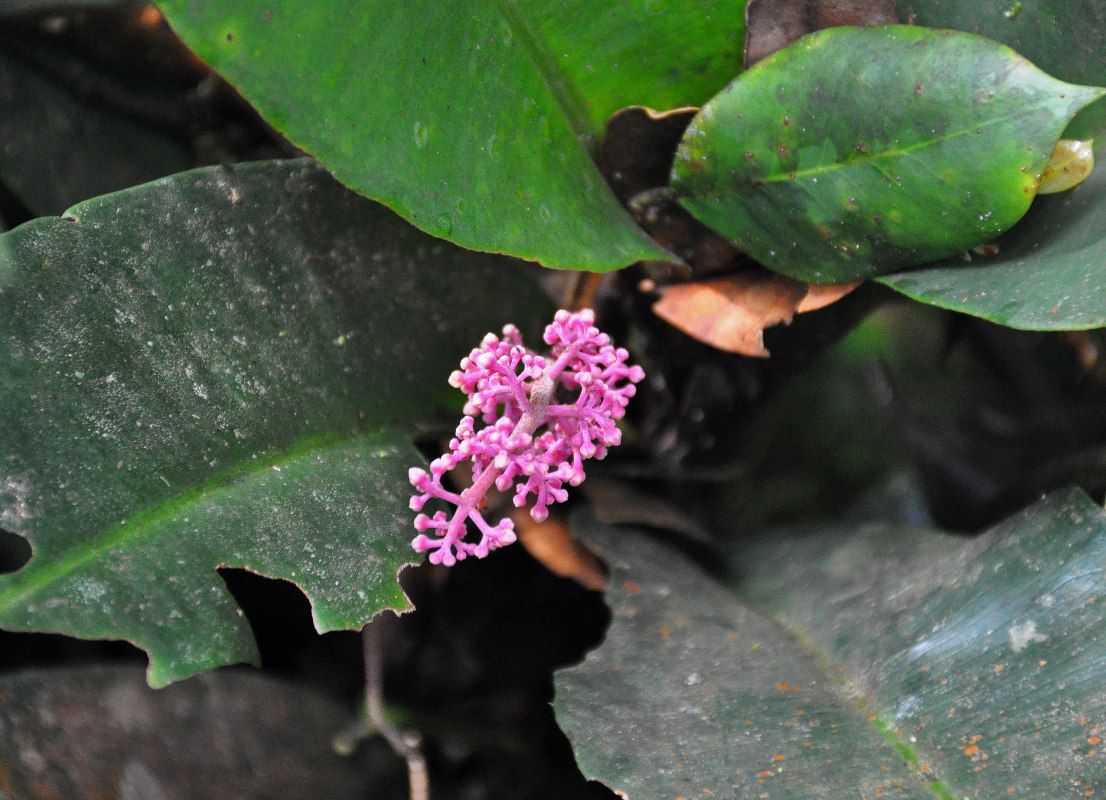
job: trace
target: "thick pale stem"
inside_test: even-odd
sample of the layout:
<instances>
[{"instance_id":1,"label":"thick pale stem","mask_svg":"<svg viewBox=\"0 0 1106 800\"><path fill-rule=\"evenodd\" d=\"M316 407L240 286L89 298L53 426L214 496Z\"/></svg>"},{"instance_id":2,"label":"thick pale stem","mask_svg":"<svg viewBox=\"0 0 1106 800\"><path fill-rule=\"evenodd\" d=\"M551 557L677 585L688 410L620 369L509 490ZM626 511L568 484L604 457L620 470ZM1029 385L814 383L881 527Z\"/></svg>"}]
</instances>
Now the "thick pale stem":
<instances>
[{"instance_id":1,"label":"thick pale stem","mask_svg":"<svg viewBox=\"0 0 1106 800\"><path fill-rule=\"evenodd\" d=\"M562 371L573 361L577 358L582 347L582 343L573 343L567 347L561 354L553 366L545 373L554 384Z\"/></svg>"},{"instance_id":2,"label":"thick pale stem","mask_svg":"<svg viewBox=\"0 0 1106 800\"><path fill-rule=\"evenodd\" d=\"M546 412L554 396L556 385L554 380L547 373L543 373L529 382L529 393L523 414L513 429L511 435L512 439L522 435L531 436L545 420ZM494 485L503 470L489 464L476 479L473 484L461 493L459 507L463 512L455 515L449 526L449 535L459 538L463 535L463 528L470 512L474 510Z\"/></svg>"}]
</instances>

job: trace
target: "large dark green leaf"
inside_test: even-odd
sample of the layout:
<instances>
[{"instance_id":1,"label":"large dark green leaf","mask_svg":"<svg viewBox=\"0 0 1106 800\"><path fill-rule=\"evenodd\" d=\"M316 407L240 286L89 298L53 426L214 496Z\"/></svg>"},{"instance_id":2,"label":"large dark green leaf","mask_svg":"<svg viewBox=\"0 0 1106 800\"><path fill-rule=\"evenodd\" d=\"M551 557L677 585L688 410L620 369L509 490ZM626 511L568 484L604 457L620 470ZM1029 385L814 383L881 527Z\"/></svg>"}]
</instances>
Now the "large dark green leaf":
<instances>
[{"instance_id":1,"label":"large dark green leaf","mask_svg":"<svg viewBox=\"0 0 1106 800\"><path fill-rule=\"evenodd\" d=\"M703 108L684 135L673 169L673 189L685 207L775 271L816 284L849 281L939 259L992 239L1023 216L1035 194L1039 177L1064 127L1074 114L1106 90L1070 85L1051 78L1009 49L974 35L904 26L837 28L815 33L755 65Z\"/></svg>"},{"instance_id":2,"label":"large dark green leaf","mask_svg":"<svg viewBox=\"0 0 1106 800\"><path fill-rule=\"evenodd\" d=\"M1079 491L1066 491L1051 497L974 540L879 522L768 534L745 541L733 555L734 586L745 599L729 593L690 562L635 532L583 526L613 567L609 600L615 613L607 641L580 666L558 673L556 706L585 772L638 799L676 797L863 798L886 796L922 798L1091 796L1106 788L1100 761L1106 717L1102 656L1106 631L1100 604L1106 585L1101 572L1106 552L1106 514ZM775 616L776 624L752 610L749 602Z\"/></svg>"},{"instance_id":3,"label":"large dark green leaf","mask_svg":"<svg viewBox=\"0 0 1106 800\"><path fill-rule=\"evenodd\" d=\"M581 771L636 800L724 797L813 798L837 800L886 795L920 800L931 795L832 677L779 626L737 598L693 562L638 530L609 528L589 520L574 527L597 548L612 570L606 599L614 615L605 642L580 665L557 673L555 705L558 721L570 737Z\"/></svg>"},{"instance_id":4,"label":"large dark green leaf","mask_svg":"<svg viewBox=\"0 0 1106 800\"><path fill-rule=\"evenodd\" d=\"M196 171L78 205L61 218L41 218L0 237L0 525L29 538L35 554L25 569L0 579L0 625L17 630L55 631L85 637L131 639L151 653L150 681L158 685L221 664L256 658L250 629L215 570L223 565L295 581L308 594L319 631L360 627L382 608L405 606L395 571L412 557L406 469L421 458L409 442L413 425L453 397L444 377L481 334L512 319L526 321L542 303L511 260L471 254L425 236L379 206L347 191L311 161L295 161Z\"/></svg>"},{"instance_id":5,"label":"large dark green leaf","mask_svg":"<svg viewBox=\"0 0 1106 800\"><path fill-rule=\"evenodd\" d=\"M1102 689L1106 630L1101 604L1106 587L1102 567L1106 554L1106 513L1079 490L1055 493L981 537L971 539L877 525L758 539L739 554L739 588L804 638L851 687L864 696L898 745L913 752L957 797L1036 797L1091 796L1106 788L1099 743L1106 725L1106 694Z\"/></svg>"},{"instance_id":6,"label":"large dark green leaf","mask_svg":"<svg viewBox=\"0 0 1106 800\"><path fill-rule=\"evenodd\" d=\"M347 703L302 685L256 671L224 671L207 674L159 691L145 686L140 669L86 665L66 668L27 669L0 674L0 753L4 754L3 784L5 800L40 798L143 800L219 800L268 797L295 800L361 797L371 781L376 797L398 797L403 784L378 766L371 749L360 750L357 758L342 757L331 743L336 732L353 725L354 716Z\"/></svg>"},{"instance_id":7,"label":"large dark green leaf","mask_svg":"<svg viewBox=\"0 0 1106 800\"><path fill-rule=\"evenodd\" d=\"M586 3L440 1L304 2L255 0L165 0L159 4L177 31L198 54L233 82L273 125L323 161L346 184L388 205L422 229L470 248L511 253L558 267L612 269L641 258L670 258L639 230L611 193L590 159L589 145L611 112L634 103L662 106L702 102L739 71L743 4L681 0L658 11L646 0L601 7Z\"/></svg>"}]
</instances>

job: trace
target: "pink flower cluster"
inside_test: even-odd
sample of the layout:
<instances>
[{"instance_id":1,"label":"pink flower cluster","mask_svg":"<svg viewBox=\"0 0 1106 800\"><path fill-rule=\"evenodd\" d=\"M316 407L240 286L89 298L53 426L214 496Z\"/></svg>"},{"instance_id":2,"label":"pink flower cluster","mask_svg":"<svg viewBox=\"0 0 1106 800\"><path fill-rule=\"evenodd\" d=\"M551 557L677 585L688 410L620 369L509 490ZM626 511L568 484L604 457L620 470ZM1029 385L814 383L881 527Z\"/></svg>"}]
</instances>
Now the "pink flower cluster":
<instances>
[{"instance_id":1,"label":"pink flower cluster","mask_svg":"<svg viewBox=\"0 0 1106 800\"><path fill-rule=\"evenodd\" d=\"M430 463L430 471L412 467L408 475L417 492L411 499L411 509L421 512L428 499L437 498L455 506L451 513L417 514L414 527L421 533L411 542L416 552L430 551L429 561L449 566L471 554L482 559L492 550L516 541L513 522L505 518L492 527L482 515L486 494L493 486L503 492L515 486L514 506L523 507L532 496L531 517L540 522L548 516L548 505L567 499L566 485L579 485L585 478L582 461L606 456L607 448L619 444L622 435L616 424L644 374L640 366L627 366L628 351L612 346L610 338L595 327L591 309L575 313L560 310L543 334L550 353L544 357L525 347L516 326L506 325L501 338L489 333L450 376L449 383L465 392L469 399L448 452ZM458 494L442 487L442 477L464 461L471 461L473 484ZM468 518L472 520L481 535L479 543L463 542ZM477 417L486 424L477 430Z\"/></svg>"}]
</instances>

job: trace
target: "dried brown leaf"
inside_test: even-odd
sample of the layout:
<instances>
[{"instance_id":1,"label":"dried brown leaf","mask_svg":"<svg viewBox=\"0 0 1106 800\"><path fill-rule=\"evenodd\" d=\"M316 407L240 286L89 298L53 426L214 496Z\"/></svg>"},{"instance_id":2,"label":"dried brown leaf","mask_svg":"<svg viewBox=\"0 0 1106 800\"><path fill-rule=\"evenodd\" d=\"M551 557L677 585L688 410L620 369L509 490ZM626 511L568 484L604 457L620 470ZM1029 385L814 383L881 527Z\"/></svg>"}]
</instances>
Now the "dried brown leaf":
<instances>
[{"instance_id":1,"label":"dried brown leaf","mask_svg":"<svg viewBox=\"0 0 1106 800\"><path fill-rule=\"evenodd\" d=\"M699 109L690 107L661 112L642 106L630 106L618 111L608 120L605 133L596 156L597 166L623 204L640 192L667 185L676 148L684 132Z\"/></svg>"},{"instance_id":2,"label":"dried brown leaf","mask_svg":"<svg viewBox=\"0 0 1106 800\"><path fill-rule=\"evenodd\" d=\"M557 516L551 516L541 523L535 522L525 509L514 509L511 513L519 543L535 558L553 573L573 580L589 590L604 591L607 580L607 570L599 557L584 545L574 539L565 523Z\"/></svg>"},{"instance_id":3,"label":"dried brown leaf","mask_svg":"<svg viewBox=\"0 0 1106 800\"><path fill-rule=\"evenodd\" d=\"M813 286L764 270L752 270L724 278L701 282L678 284L660 288L661 298L652 306L655 314L687 334L718 349L755 357L768 357L771 353L764 347L763 334L765 329L781 323L789 323L795 314L822 308L852 291L858 284L854 283L834 286Z\"/></svg>"},{"instance_id":4,"label":"dried brown leaf","mask_svg":"<svg viewBox=\"0 0 1106 800\"><path fill-rule=\"evenodd\" d=\"M809 285L807 292L796 308L797 313L805 313L823 308L835 302L851 292L859 286L859 282L831 285Z\"/></svg>"}]
</instances>

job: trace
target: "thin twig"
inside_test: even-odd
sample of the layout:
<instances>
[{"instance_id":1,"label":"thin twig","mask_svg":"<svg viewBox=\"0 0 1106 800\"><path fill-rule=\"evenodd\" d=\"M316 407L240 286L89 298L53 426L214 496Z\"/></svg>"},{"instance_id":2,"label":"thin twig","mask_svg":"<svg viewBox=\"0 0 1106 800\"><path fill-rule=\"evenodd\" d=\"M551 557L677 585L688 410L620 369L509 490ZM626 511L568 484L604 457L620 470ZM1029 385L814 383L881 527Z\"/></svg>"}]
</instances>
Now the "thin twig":
<instances>
[{"instance_id":1,"label":"thin twig","mask_svg":"<svg viewBox=\"0 0 1106 800\"><path fill-rule=\"evenodd\" d=\"M429 779L426 761L421 750L421 739L416 733L402 731L387 718L384 708L383 691L383 672L382 668L383 654L380 619L365 626L363 634L365 673L365 697L367 716L376 731L382 735L396 753L407 761L410 800L430 800Z\"/></svg>"}]
</instances>

